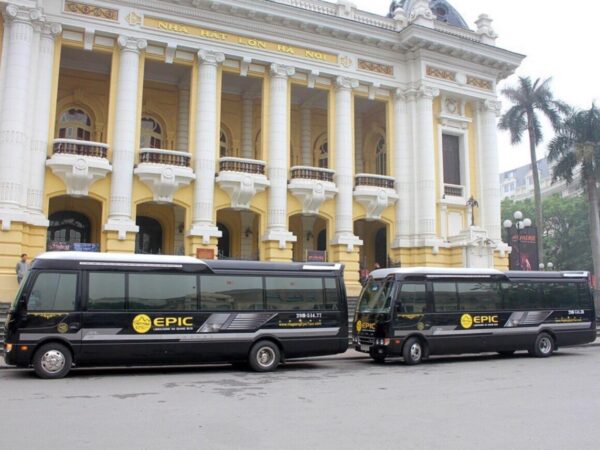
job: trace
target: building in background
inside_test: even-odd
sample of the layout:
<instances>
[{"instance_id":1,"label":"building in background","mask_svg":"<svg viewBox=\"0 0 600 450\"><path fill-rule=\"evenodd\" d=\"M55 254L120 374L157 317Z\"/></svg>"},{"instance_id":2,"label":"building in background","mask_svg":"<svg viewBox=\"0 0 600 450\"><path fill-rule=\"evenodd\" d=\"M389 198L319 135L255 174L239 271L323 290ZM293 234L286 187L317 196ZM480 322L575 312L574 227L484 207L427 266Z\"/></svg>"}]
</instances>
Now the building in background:
<instances>
[{"instance_id":1,"label":"building in background","mask_svg":"<svg viewBox=\"0 0 600 450\"><path fill-rule=\"evenodd\" d=\"M406 266L507 266L506 245L501 242L500 196L497 145L497 82L515 71L524 56L496 47L490 18L482 14L472 31L448 1L409 0L392 3L389 18L361 11L347 1L295 0L103 0L11 0L2 2L0 74L0 299L10 299L16 290L15 264L21 252L33 256L50 248L74 248L112 252L142 252L281 261L304 260L311 251L325 251L327 260L343 263L350 295L357 293L360 266L399 264ZM472 197L477 200L475 212L466 203Z\"/></svg>"},{"instance_id":2,"label":"building in background","mask_svg":"<svg viewBox=\"0 0 600 450\"><path fill-rule=\"evenodd\" d=\"M508 198L517 201L534 197L534 188L531 164L529 164L504 172L500 174L500 180L502 199ZM577 169L574 174L574 179L572 183L568 184L563 180L558 180L553 183L553 167L546 157L537 161L541 192L543 198L558 194L564 197L571 197L581 195L582 191L580 177Z\"/></svg>"}]
</instances>

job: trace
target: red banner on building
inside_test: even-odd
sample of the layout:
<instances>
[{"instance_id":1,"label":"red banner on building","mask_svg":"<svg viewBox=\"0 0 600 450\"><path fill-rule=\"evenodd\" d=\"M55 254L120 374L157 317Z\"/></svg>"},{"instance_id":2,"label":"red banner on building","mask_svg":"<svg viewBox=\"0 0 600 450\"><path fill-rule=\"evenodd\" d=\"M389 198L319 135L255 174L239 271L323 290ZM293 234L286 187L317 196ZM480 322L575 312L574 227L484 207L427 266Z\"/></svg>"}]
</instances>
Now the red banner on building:
<instances>
[{"instance_id":1,"label":"red banner on building","mask_svg":"<svg viewBox=\"0 0 600 450\"><path fill-rule=\"evenodd\" d=\"M537 242L537 234L536 227L531 226L520 230L517 234L517 230L511 230L510 243L512 250L509 259L509 268L512 270L520 270L527 271L538 270L539 263L538 259Z\"/></svg>"}]
</instances>

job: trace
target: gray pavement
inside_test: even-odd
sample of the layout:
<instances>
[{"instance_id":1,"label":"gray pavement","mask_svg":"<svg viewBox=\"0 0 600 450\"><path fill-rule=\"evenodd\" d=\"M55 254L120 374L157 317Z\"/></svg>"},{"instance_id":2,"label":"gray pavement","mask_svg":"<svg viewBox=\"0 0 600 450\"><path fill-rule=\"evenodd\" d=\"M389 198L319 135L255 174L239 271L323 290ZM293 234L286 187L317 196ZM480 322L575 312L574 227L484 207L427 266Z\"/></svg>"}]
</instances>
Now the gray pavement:
<instances>
[{"instance_id":1,"label":"gray pavement","mask_svg":"<svg viewBox=\"0 0 600 450\"><path fill-rule=\"evenodd\" d=\"M228 366L134 369L80 369L64 380L47 381L36 379L30 370L6 369L0 371L0 396L3 406L0 421L0 448L21 449L45 448L144 449L180 448L211 449L332 449L344 448L377 449L543 449L595 449L599 447L600 433L597 417L600 410L600 350L597 345L563 349L551 358L537 359L521 353L509 358L487 355L433 358L419 366L407 366L397 360L378 366L355 352L336 358L324 358L287 364L274 373L259 374L234 370Z\"/></svg>"}]
</instances>

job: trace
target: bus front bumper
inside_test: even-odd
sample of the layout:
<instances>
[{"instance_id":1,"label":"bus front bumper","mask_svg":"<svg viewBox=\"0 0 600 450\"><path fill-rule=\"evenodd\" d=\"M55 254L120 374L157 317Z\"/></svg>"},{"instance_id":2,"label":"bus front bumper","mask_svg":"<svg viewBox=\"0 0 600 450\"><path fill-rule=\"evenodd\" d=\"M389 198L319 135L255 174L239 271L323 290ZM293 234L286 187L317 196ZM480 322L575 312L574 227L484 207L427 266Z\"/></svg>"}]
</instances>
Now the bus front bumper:
<instances>
[{"instance_id":1,"label":"bus front bumper","mask_svg":"<svg viewBox=\"0 0 600 450\"><path fill-rule=\"evenodd\" d=\"M27 345L21 345L10 343L4 343L4 360L7 365L17 366L22 367L26 367L30 365L32 350L33 352L33 346Z\"/></svg>"}]
</instances>

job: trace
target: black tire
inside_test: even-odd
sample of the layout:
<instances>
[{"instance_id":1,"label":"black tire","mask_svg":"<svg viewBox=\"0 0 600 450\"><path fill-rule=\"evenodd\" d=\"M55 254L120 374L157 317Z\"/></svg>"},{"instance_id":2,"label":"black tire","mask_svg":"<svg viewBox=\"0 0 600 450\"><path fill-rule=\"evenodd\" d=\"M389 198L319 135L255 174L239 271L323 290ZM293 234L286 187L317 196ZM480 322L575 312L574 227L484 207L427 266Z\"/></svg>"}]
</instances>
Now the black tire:
<instances>
[{"instance_id":1,"label":"black tire","mask_svg":"<svg viewBox=\"0 0 600 450\"><path fill-rule=\"evenodd\" d=\"M533 347L529 350L529 354L536 357L541 358L551 356L554 351L555 347L554 339L547 333L543 332L538 334L535 340Z\"/></svg>"},{"instance_id":2,"label":"black tire","mask_svg":"<svg viewBox=\"0 0 600 450\"><path fill-rule=\"evenodd\" d=\"M407 340L404 345L402 354L405 364L410 365L415 365L421 363L423 358L424 350L424 346L422 342L418 338L412 337Z\"/></svg>"},{"instance_id":3,"label":"black tire","mask_svg":"<svg viewBox=\"0 0 600 450\"><path fill-rule=\"evenodd\" d=\"M281 358L281 353L277 345L270 341L258 341L251 349L249 355L249 365L254 371L261 372L265 372L274 371L279 365Z\"/></svg>"},{"instance_id":4,"label":"black tire","mask_svg":"<svg viewBox=\"0 0 600 450\"><path fill-rule=\"evenodd\" d=\"M381 353L373 352L375 351L370 351L370 356L373 360L374 362L378 364L382 364L385 363L386 355Z\"/></svg>"},{"instance_id":5,"label":"black tire","mask_svg":"<svg viewBox=\"0 0 600 450\"><path fill-rule=\"evenodd\" d=\"M73 357L70 350L65 345L58 343L48 343L40 347L35 353L33 359L33 367L38 377L45 379L57 379L65 377L71 369Z\"/></svg>"},{"instance_id":6,"label":"black tire","mask_svg":"<svg viewBox=\"0 0 600 450\"><path fill-rule=\"evenodd\" d=\"M509 350L511 351L498 351L497 353L501 356L505 357L509 357L511 356L516 352L513 350Z\"/></svg>"}]
</instances>

